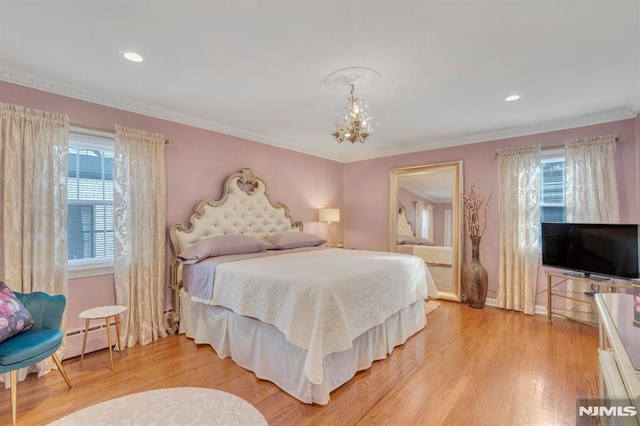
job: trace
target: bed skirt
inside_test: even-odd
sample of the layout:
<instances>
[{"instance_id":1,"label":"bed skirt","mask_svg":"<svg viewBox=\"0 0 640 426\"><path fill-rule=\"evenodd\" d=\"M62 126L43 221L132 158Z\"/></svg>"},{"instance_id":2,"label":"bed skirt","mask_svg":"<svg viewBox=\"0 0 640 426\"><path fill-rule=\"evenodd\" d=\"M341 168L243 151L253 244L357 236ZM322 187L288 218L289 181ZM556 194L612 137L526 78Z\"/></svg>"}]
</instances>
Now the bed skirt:
<instances>
[{"instance_id":1,"label":"bed skirt","mask_svg":"<svg viewBox=\"0 0 640 426\"><path fill-rule=\"evenodd\" d=\"M241 316L223 308L192 300L186 292L181 290L181 310L180 331L199 344L210 344L220 358L231 357L238 365L255 373L258 378L270 381L303 403L327 404L330 399L329 394L354 376L356 372L370 367L374 361L383 359L392 352L393 348L404 343L406 339L420 330L427 324L423 301L417 302L388 318L384 323L369 330L355 339L351 349L327 355L324 359L324 378L322 384L314 385L308 380L304 373L306 350L293 345L286 341L285 335L275 327L252 318Z\"/></svg>"}]
</instances>

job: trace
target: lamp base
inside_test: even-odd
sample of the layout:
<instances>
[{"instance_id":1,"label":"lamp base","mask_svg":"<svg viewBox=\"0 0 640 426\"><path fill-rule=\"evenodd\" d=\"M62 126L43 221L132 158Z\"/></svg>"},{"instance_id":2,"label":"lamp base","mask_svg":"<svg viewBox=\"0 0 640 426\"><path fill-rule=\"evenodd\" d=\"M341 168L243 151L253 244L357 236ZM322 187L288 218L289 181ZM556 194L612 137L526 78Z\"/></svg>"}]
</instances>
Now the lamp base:
<instances>
[{"instance_id":1,"label":"lamp base","mask_svg":"<svg viewBox=\"0 0 640 426\"><path fill-rule=\"evenodd\" d=\"M325 247L332 247L331 232L331 222L327 222L327 226L325 240L326 240Z\"/></svg>"}]
</instances>

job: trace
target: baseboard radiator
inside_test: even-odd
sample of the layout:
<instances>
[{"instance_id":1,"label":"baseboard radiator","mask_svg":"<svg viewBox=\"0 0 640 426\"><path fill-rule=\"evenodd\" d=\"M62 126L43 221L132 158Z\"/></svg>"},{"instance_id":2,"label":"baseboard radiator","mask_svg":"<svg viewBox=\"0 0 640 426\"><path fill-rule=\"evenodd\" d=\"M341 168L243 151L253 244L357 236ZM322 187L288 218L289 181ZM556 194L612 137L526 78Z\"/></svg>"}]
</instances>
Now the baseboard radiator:
<instances>
[{"instance_id":1,"label":"baseboard radiator","mask_svg":"<svg viewBox=\"0 0 640 426\"><path fill-rule=\"evenodd\" d=\"M91 322L87 336L87 341L85 350L85 354L107 348L108 346L108 341L106 321L102 320L96 320ZM84 328L69 331L66 336L66 346L63 359L73 358L81 355L82 351L82 346L84 335ZM112 345L117 345L115 322L110 324L111 339Z\"/></svg>"}]
</instances>

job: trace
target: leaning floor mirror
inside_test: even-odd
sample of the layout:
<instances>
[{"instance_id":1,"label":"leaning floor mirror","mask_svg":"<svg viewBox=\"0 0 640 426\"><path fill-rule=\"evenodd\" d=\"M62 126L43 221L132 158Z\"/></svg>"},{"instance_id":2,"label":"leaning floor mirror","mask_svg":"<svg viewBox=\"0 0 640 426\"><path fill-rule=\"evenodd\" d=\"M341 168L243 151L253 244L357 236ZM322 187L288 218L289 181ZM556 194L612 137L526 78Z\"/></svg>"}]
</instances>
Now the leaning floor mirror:
<instances>
[{"instance_id":1,"label":"leaning floor mirror","mask_svg":"<svg viewBox=\"0 0 640 426\"><path fill-rule=\"evenodd\" d=\"M463 220L462 215L462 161L390 169L389 185L388 244L389 251L416 255L424 260L435 282L440 298L460 302L462 295L461 284Z\"/></svg>"}]
</instances>

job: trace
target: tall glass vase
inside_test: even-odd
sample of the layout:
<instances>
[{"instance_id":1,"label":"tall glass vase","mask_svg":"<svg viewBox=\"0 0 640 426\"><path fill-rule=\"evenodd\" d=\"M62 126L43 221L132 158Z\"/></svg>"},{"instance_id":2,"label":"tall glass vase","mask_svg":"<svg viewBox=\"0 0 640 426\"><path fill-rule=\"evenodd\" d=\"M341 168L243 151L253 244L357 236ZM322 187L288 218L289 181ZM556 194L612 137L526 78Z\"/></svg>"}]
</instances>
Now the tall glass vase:
<instances>
[{"instance_id":1,"label":"tall glass vase","mask_svg":"<svg viewBox=\"0 0 640 426\"><path fill-rule=\"evenodd\" d=\"M463 277L466 296L466 301L469 306L475 308L483 308L486 300L488 283L488 274L486 269L482 264L479 257L481 236L471 236L472 248L472 255L471 262L465 265Z\"/></svg>"}]
</instances>

